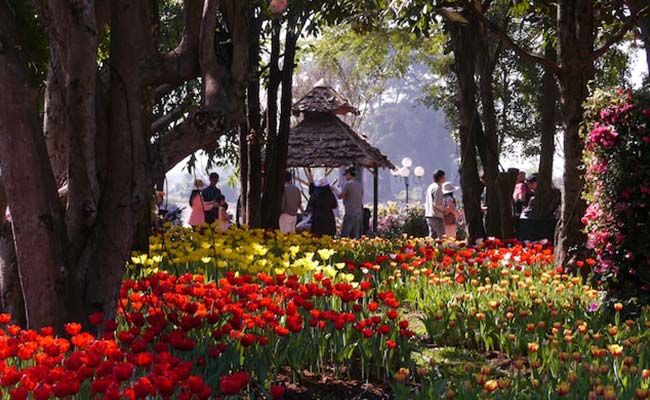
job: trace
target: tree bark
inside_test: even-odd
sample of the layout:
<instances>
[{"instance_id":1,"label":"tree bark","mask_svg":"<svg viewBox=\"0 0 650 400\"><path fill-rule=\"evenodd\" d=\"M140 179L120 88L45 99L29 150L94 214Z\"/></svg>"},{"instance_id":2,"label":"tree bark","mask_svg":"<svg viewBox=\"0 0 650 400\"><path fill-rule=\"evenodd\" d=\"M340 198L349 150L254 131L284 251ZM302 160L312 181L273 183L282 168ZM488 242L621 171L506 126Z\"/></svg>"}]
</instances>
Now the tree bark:
<instances>
[{"instance_id":1,"label":"tree bark","mask_svg":"<svg viewBox=\"0 0 650 400\"><path fill-rule=\"evenodd\" d=\"M562 214L556 238L556 246L555 261L557 266L571 267L575 261L585 253L586 237L582 229L581 219L586 209L586 204L581 194L584 183L584 172L582 166L582 155L583 141L579 135L579 128L582 121L583 111L582 105L588 95L588 82L594 77L595 71L593 62L594 24L593 0L563 0L558 2L558 18L559 56L561 72L560 77L560 98L564 137L564 149L565 157L564 180L562 192Z\"/></svg>"},{"instance_id":2,"label":"tree bark","mask_svg":"<svg viewBox=\"0 0 650 400\"><path fill-rule=\"evenodd\" d=\"M151 123L148 105L152 104L151 91L147 91L140 69L155 51L151 34L151 10L146 2L131 2L124 0L111 1L111 76L109 113L110 139L108 143L107 169L111 171L106 180L104 192L110 194L101 197L97 222L86 242L79 261L79 272L76 278L81 293L82 317L94 311L102 311L109 317L115 314L115 303L124 271L124 264L132 246L136 231L136 225L149 205L149 195L153 184L148 155L148 140Z\"/></svg>"},{"instance_id":3,"label":"tree bark","mask_svg":"<svg viewBox=\"0 0 650 400\"><path fill-rule=\"evenodd\" d=\"M512 196L519 170L511 167L507 172L500 172L497 181L497 188L499 199L500 207L501 237L504 239L512 239L515 235L515 223Z\"/></svg>"},{"instance_id":4,"label":"tree bark","mask_svg":"<svg viewBox=\"0 0 650 400\"><path fill-rule=\"evenodd\" d=\"M51 77L53 81L48 84L48 90L61 91L51 95L63 100L64 126L64 153L67 158L64 164L67 169L67 197L66 224L69 241L69 265L74 265L82 250L84 238L88 235L94 223L97 213L97 204L100 191L97 179L95 146L96 124L96 92L98 31L96 25L97 15L93 1L78 1L74 7L66 0L53 0L48 2L40 1L38 5L39 12L45 22L51 54Z\"/></svg>"},{"instance_id":5,"label":"tree bark","mask_svg":"<svg viewBox=\"0 0 650 400\"><path fill-rule=\"evenodd\" d=\"M280 107L280 116L278 132L273 146L274 150L265 177L263 200L262 224L264 228L278 228L282 199L284 192L284 178L286 173L292 102L292 95L293 75L297 40L299 35L297 27L289 27L287 30L284 50L282 74L282 85Z\"/></svg>"},{"instance_id":6,"label":"tree bark","mask_svg":"<svg viewBox=\"0 0 650 400\"><path fill-rule=\"evenodd\" d=\"M64 217L47 152L47 148L38 115L40 92L32 83L25 60L19 52L20 45L15 42L17 36L11 11L6 3L1 3L0 8L0 68L0 79L3 89L0 93L0 146L0 164L8 204L12 213L14 239L16 243L16 258L18 262L20 283L26 303L26 320L28 326L36 328L48 325L61 329L65 320L66 310L65 300L67 292L66 281L65 254L61 239L65 237Z\"/></svg>"},{"instance_id":7,"label":"tree bark","mask_svg":"<svg viewBox=\"0 0 650 400\"><path fill-rule=\"evenodd\" d=\"M261 228L261 171L262 167L261 152L261 139L262 129L260 95L260 56L259 58L261 24L262 20L260 16L256 16L254 12L250 12L251 24L249 50L250 76L248 81L247 96L247 106L248 126L245 144L246 157L241 160L245 159L247 163L245 176L242 168L242 181L246 181L246 187L242 186L242 193L246 200L245 205L246 224L252 228Z\"/></svg>"},{"instance_id":8,"label":"tree bark","mask_svg":"<svg viewBox=\"0 0 650 400\"><path fill-rule=\"evenodd\" d=\"M226 19L233 43L233 54L248 54L248 21L237 11L250 3L232 0L205 3L222 7L202 23L203 0L184 1L186 26L181 43L173 52L160 55L156 47L155 1L78 1L73 4L64 0L35 0L35 4L46 27L52 59L48 91L46 130L58 133L55 149L63 147L65 158L55 165L68 182L67 214L60 203L45 136L37 115L43 95L32 81L17 38L12 11L0 3L0 98L7 106L0 109L0 160L8 203L12 212L18 274L25 303L27 325L36 328L50 324L61 330L64 322L74 320L83 322L90 312L103 311L109 319L113 316L125 263L133 246L137 224L149 209L154 180L156 150L162 150L158 163L162 168L200 148L216 142L225 125L225 119L241 123L242 93L248 69L248 57L240 57L227 64L215 60L214 24L205 35L203 59L209 61L206 66L208 107L197 111L151 146L151 112L154 89L164 84L173 86L198 76L200 27L213 22L219 13ZM99 32L106 24L109 17L111 27L110 57L99 71L96 63ZM1 232L0 241L10 237ZM179 144L190 142L185 148Z\"/></svg>"},{"instance_id":9,"label":"tree bark","mask_svg":"<svg viewBox=\"0 0 650 400\"><path fill-rule=\"evenodd\" d=\"M556 132L557 120L557 106L558 96L557 79L554 72L544 68L542 87L542 93L539 99L538 108L539 106L541 117L541 138L540 157L538 170L537 187L535 194L535 200L531 215L531 219L548 219L553 217L553 213L559 204L560 199L554 189L553 180L553 160L555 152L555 148L554 141ZM557 57L555 47L551 44L546 44L545 55L547 59L555 61Z\"/></svg>"},{"instance_id":10,"label":"tree bark","mask_svg":"<svg viewBox=\"0 0 650 400\"><path fill-rule=\"evenodd\" d=\"M482 126L477 110L476 98L477 90L474 78L474 56L476 49L475 42L470 23L466 26L450 25L452 48L454 52L454 71L458 79L459 89L459 98L460 124L459 128L461 159L460 171L465 219L468 230L468 243L474 243L476 239L485 237L485 229L483 223L483 216L480 199L483 186L480 181L478 173L477 152L477 136L482 134ZM466 16L472 18L471 14Z\"/></svg>"},{"instance_id":11,"label":"tree bark","mask_svg":"<svg viewBox=\"0 0 650 400\"><path fill-rule=\"evenodd\" d=\"M5 217L5 211L7 207L7 201L2 180L0 178L0 286L0 304L2 312L11 314L13 323L24 327L26 323L25 316L25 306L20 285L19 275L11 223Z\"/></svg>"},{"instance_id":12,"label":"tree bark","mask_svg":"<svg viewBox=\"0 0 650 400\"><path fill-rule=\"evenodd\" d=\"M186 119L164 134L156 143L159 159L158 161L157 172L164 174L188 156L201 149L210 149L217 145L220 137L224 134L225 128L225 123L223 113L210 113L192 109L189 116Z\"/></svg>"},{"instance_id":13,"label":"tree bark","mask_svg":"<svg viewBox=\"0 0 650 400\"><path fill-rule=\"evenodd\" d=\"M497 184L499 173L498 131L493 89L494 72L500 52L501 44L499 43L493 55L491 55L487 29L482 23L478 23L477 28L471 29L476 33L480 70L480 96L482 108L482 118L484 129L484 135L478 140L484 140L486 151L484 167L486 194L487 211L485 228L488 236L503 238L504 234L501 229L501 211L505 204L500 204Z\"/></svg>"},{"instance_id":14,"label":"tree bark","mask_svg":"<svg viewBox=\"0 0 650 400\"><path fill-rule=\"evenodd\" d=\"M51 60L48 70L45 93L43 130L45 134L49 157L58 188L64 185L67 180L68 166L68 155L66 149L66 143L65 136L66 130L65 101L62 72L59 64L53 60Z\"/></svg>"},{"instance_id":15,"label":"tree bark","mask_svg":"<svg viewBox=\"0 0 650 400\"><path fill-rule=\"evenodd\" d=\"M248 158L248 174L247 219L248 225L252 228L259 228L262 226L261 221L261 204L262 172L261 174L262 165L261 154L262 150L260 138L260 131L252 130L247 137Z\"/></svg>"},{"instance_id":16,"label":"tree bark","mask_svg":"<svg viewBox=\"0 0 650 400\"><path fill-rule=\"evenodd\" d=\"M263 192L266 185L266 177L270 168L270 164L274 157L278 132L278 92L282 79L282 73L279 67L281 24L279 20L274 20L272 25L271 42L271 49L269 65L269 72L267 96L266 123L266 144L264 162L264 177L265 181L262 188Z\"/></svg>"},{"instance_id":17,"label":"tree bark","mask_svg":"<svg viewBox=\"0 0 650 400\"><path fill-rule=\"evenodd\" d=\"M202 107L211 111L221 111L225 112L222 107L224 106L223 98L219 98L223 93L223 89L221 85L225 78L229 73L226 67L218 62L215 50L217 45L215 40L216 34L217 14L219 3L217 0L206 0L203 11L203 15L200 32L200 46L199 61L202 73Z\"/></svg>"}]
</instances>

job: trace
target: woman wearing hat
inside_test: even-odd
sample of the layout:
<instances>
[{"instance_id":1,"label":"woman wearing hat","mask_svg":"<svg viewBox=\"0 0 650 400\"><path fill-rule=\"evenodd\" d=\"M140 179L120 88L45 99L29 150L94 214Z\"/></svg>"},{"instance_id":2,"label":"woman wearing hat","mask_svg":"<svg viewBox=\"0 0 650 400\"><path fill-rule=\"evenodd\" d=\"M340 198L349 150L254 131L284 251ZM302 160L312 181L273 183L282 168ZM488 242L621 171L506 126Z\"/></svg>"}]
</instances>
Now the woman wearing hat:
<instances>
[{"instance_id":1,"label":"woman wearing hat","mask_svg":"<svg viewBox=\"0 0 650 400\"><path fill-rule=\"evenodd\" d=\"M310 198L308 206L311 210L311 233L318 236L325 235L334 236L336 233L336 224L333 210L338 207L338 203L326 177L323 177L315 182L314 190Z\"/></svg>"},{"instance_id":2,"label":"woman wearing hat","mask_svg":"<svg viewBox=\"0 0 650 400\"><path fill-rule=\"evenodd\" d=\"M191 212L188 223L193 227L199 226L205 223L205 211L213 210L215 203L213 202L205 202L202 197L201 192L207 187L201 179L197 179L194 184L194 188L191 193L189 203L191 207Z\"/></svg>"},{"instance_id":3,"label":"woman wearing hat","mask_svg":"<svg viewBox=\"0 0 650 400\"><path fill-rule=\"evenodd\" d=\"M451 238L456 238L457 234L457 222L460 217L460 211L458 213L456 201L453 194L458 188L454 186L452 182L446 182L442 185L444 213L443 218L445 226L445 235Z\"/></svg>"}]
</instances>

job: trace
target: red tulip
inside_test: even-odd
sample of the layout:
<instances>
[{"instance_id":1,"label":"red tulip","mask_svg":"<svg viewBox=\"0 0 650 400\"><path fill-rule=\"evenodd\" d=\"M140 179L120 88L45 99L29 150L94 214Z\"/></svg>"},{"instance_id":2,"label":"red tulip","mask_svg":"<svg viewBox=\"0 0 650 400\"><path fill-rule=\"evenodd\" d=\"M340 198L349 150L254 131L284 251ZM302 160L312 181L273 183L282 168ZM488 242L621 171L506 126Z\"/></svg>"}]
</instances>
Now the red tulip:
<instances>
[{"instance_id":1,"label":"red tulip","mask_svg":"<svg viewBox=\"0 0 650 400\"><path fill-rule=\"evenodd\" d=\"M284 386L282 385L274 384L270 386L270 393L272 398L275 399L279 399L283 398L286 390Z\"/></svg>"}]
</instances>

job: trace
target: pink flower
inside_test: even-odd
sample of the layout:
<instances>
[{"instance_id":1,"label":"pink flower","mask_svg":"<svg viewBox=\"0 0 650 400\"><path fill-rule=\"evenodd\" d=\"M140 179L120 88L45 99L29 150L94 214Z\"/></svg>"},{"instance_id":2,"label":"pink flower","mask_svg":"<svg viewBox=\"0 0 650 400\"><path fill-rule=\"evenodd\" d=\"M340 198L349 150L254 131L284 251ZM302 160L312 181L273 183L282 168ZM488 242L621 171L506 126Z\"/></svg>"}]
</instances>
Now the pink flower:
<instances>
[{"instance_id":1,"label":"pink flower","mask_svg":"<svg viewBox=\"0 0 650 400\"><path fill-rule=\"evenodd\" d=\"M597 122L589 135L589 141L594 144L599 145L605 148L613 147L616 143L616 138L618 137L618 133L614 131L610 128L606 126L602 126Z\"/></svg>"}]
</instances>

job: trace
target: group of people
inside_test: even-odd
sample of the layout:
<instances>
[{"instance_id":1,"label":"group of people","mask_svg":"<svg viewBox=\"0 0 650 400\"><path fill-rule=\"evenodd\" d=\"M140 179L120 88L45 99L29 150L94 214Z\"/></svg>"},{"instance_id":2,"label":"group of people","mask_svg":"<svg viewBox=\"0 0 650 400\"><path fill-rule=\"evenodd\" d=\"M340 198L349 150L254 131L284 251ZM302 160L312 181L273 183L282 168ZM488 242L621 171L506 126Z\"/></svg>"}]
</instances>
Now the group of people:
<instances>
[{"instance_id":1,"label":"group of people","mask_svg":"<svg viewBox=\"0 0 650 400\"><path fill-rule=\"evenodd\" d=\"M433 174L433 182L427 187L425 202L425 217L427 224L430 238L442 238L443 236L456 237L457 233L457 223L461 216L460 212L457 209L457 205L454 193L459 189L450 182L447 182L444 170L436 170Z\"/></svg>"},{"instance_id":2,"label":"group of people","mask_svg":"<svg viewBox=\"0 0 650 400\"><path fill-rule=\"evenodd\" d=\"M530 215L534 205L535 197L535 192L537 188L537 174L533 173L527 178L525 172L520 171L518 175L517 182L515 186L513 194L514 212L515 216L524 219L530 218Z\"/></svg>"},{"instance_id":3,"label":"group of people","mask_svg":"<svg viewBox=\"0 0 650 400\"><path fill-rule=\"evenodd\" d=\"M363 184L356 178L357 174L354 166L345 170L344 176L346 180L340 191L335 187L331 185L327 177L322 177L309 185L309 199L301 221L297 223L298 210L302 211L301 194L297 186L292 183L292 174L287 171L282 208L279 223L280 230L285 234L296 231L308 231L317 236L325 235L334 236L337 231L335 217L335 211L338 207L338 199L342 199L345 209L341 233L341 237L359 238L363 232L363 201L364 191Z\"/></svg>"},{"instance_id":4,"label":"group of people","mask_svg":"<svg viewBox=\"0 0 650 400\"><path fill-rule=\"evenodd\" d=\"M209 224L216 223L217 228L224 231L230 226L229 217L227 211L228 206L226 202L225 197L217 186L219 179L219 175L213 171L209 176L210 183L207 187L201 179L196 179L190 196L189 203L191 210L188 222L192 227L197 227L205 223Z\"/></svg>"},{"instance_id":5,"label":"group of people","mask_svg":"<svg viewBox=\"0 0 650 400\"><path fill-rule=\"evenodd\" d=\"M363 205L364 191L363 185L357 178L357 172L353 166L344 171L345 182L339 191L325 176L312 182L309 187L309 198L306 208L302 207L301 191L293 182L293 176L291 172L286 173L283 199L279 221L279 229L285 234L297 231L308 231L317 236L327 235L335 236L337 232L335 211L338 207L338 198L343 201L345 212L340 237L360 238L364 231ZM457 222L463 217L457 208L457 204L454 194L459 188L447 181L444 170L436 170L433 174L433 181L426 190L425 207L425 216L430 238L457 237ZM209 175L210 183L207 187L201 179L195 180L189 201L191 212L188 223L194 227L215 223L218 229L225 230L230 226L230 222L225 197L217 186L219 175L214 172ZM527 177L525 173L520 171L513 194L514 214L521 219L528 219L534 204L537 184L537 173ZM299 212L302 217L299 222Z\"/></svg>"},{"instance_id":6,"label":"group of people","mask_svg":"<svg viewBox=\"0 0 650 400\"><path fill-rule=\"evenodd\" d=\"M426 192L425 207L425 217L429 232L429 237L434 238L440 238L444 235L451 237L456 237L457 221L461 218L461 214L457 209L457 204L453 194L459 189L450 182L446 182L445 172L441 170L436 170L433 174L433 182L428 188ZM538 175L535 173L526 178L525 172L521 171L518 176L516 184L512 195L515 217L523 219L529 219L535 206L535 195L537 187L537 181ZM486 205L482 204L483 211L486 211ZM482 203L485 196L485 192L482 195Z\"/></svg>"}]
</instances>

